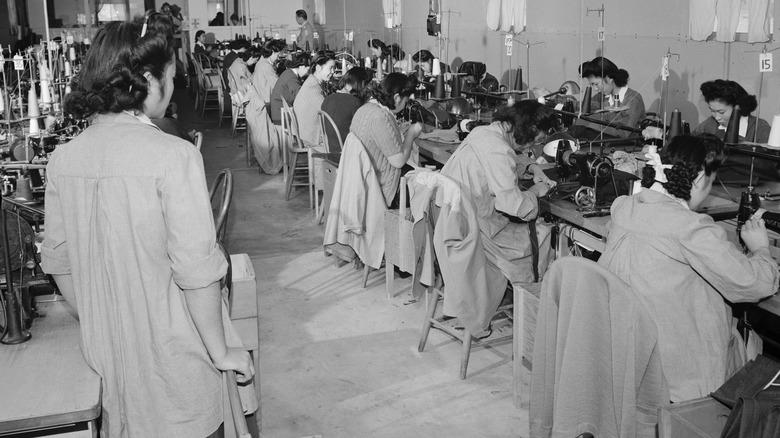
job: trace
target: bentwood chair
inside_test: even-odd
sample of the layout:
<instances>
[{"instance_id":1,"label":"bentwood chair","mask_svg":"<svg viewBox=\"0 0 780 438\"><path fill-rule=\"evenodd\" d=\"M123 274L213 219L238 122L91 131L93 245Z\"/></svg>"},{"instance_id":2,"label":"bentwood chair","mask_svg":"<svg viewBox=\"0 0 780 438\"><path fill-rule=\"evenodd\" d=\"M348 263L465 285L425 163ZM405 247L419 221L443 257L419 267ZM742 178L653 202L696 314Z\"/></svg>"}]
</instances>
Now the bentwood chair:
<instances>
[{"instance_id":1,"label":"bentwood chair","mask_svg":"<svg viewBox=\"0 0 780 438\"><path fill-rule=\"evenodd\" d=\"M203 139L203 133L199 131L196 131L193 136L193 142L197 149L200 151L202 147Z\"/></svg>"},{"instance_id":2,"label":"bentwood chair","mask_svg":"<svg viewBox=\"0 0 780 438\"><path fill-rule=\"evenodd\" d=\"M218 174L209 191L209 196L212 202L212 206L215 216L215 228L218 242L223 242L226 234L226 229L228 214L232 202L233 186L233 179L232 172L228 167ZM222 186L219 204L213 206L216 194Z\"/></svg>"},{"instance_id":3,"label":"bentwood chair","mask_svg":"<svg viewBox=\"0 0 780 438\"><path fill-rule=\"evenodd\" d=\"M285 200L289 200L292 190L294 186L309 186L309 193L310 205L313 201L313 188L310 173L310 167L309 148L300 137L297 122L294 111L284 99L282 99L283 106L282 113L283 149L284 165L287 169L287 178L285 192Z\"/></svg>"},{"instance_id":4,"label":"bentwood chair","mask_svg":"<svg viewBox=\"0 0 780 438\"><path fill-rule=\"evenodd\" d=\"M321 110L318 113L320 137L325 153L341 152L343 145L343 141L335 122L328 113ZM327 182L327 175L324 174L329 170L322 166L316 169L322 172L315 172L314 185L314 194L315 216L317 223L321 223L322 218L329 207L329 198L323 197L322 205L320 205L319 198L319 190L325 191L325 185ZM330 131L335 133L336 145L331 144L329 136Z\"/></svg>"},{"instance_id":5,"label":"bentwood chair","mask_svg":"<svg viewBox=\"0 0 780 438\"><path fill-rule=\"evenodd\" d=\"M462 298L458 298L451 307L462 314L446 316L439 310L439 301L445 301L447 285L451 288L450 293L465 297L462 284L468 284L491 291L494 285L486 275L481 283L476 281L470 282L464 278L471 274L463 271L466 266L478 267L486 263L476 216L476 209L467 192L460 189L458 183L436 172L423 171L407 174L409 186L433 186L437 190L444 190L441 205L437 205L434 201L437 197L435 191L431 196L424 220L429 222L429 229L433 234L434 251L432 264L435 268L435 280L429 288L426 313L417 350L423 353L431 328L435 328L449 335L462 344L459 376L461 380L466 378L471 349L506 342L513 338L512 330L504 330L512 319L512 304L503 304L486 312L492 315L490 325L494 333L483 339L474 338L464 322L459 319L467 313L479 313L474 302L458 303ZM453 196L446 211L447 217L442 223L456 222L459 224L455 233L451 227L446 230L437 230L438 216L445 214L446 197L448 193L458 192L458 197ZM472 252L457 254L458 248L464 249L468 247L473 248ZM474 296L488 292L471 290L467 293ZM419 190L415 190L414 197L418 196ZM447 233L445 237L439 233ZM463 306L470 307L466 311ZM418 203L413 200L413 205Z\"/></svg>"},{"instance_id":6,"label":"bentwood chair","mask_svg":"<svg viewBox=\"0 0 780 438\"><path fill-rule=\"evenodd\" d=\"M211 62L207 56L201 55L196 55L197 59L194 65L199 78L201 100L201 116L202 118L206 110L218 110L220 115L220 121L224 110L223 80L222 76L217 68L204 68L203 65L211 65Z\"/></svg>"}]
</instances>

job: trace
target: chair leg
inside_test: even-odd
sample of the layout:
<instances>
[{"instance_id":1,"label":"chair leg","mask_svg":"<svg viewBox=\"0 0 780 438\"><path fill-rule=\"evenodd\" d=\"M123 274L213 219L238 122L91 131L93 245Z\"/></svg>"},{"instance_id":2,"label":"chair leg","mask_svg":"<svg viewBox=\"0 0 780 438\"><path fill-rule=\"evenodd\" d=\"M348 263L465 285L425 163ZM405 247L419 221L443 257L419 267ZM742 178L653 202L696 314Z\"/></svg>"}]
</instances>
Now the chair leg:
<instances>
[{"instance_id":1,"label":"chair leg","mask_svg":"<svg viewBox=\"0 0 780 438\"><path fill-rule=\"evenodd\" d=\"M432 320L434 317L438 303L438 292L431 287L425 295L429 298L428 303L425 320L421 331L421 335L418 347L418 352L423 352L425 347L430 330L432 326Z\"/></svg>"},{"instance_id":2,"label":"chair leg","mask_svg":"<svg viewBox=\"0 0 780 438\"><path fill-rule=\"evenodd\" d=\"M393 298L395 293L394 286L394 265L386 260L385 265L386 291L388 299Z\"/></svg>"},{"instance_id":3,"label":"chair leg","mask_svg":"<svg viewBox=\"0 0 780 438\"><path fill-rule=\"evenodd\" d=\"M466 378L467 371L470 355L471 346L472 342L472 338L471 334L468 330L464 330L462 351L461 356L460 375L460 379L463 380Z\"/></svg>"},{"instance_id":4,"label":"chair leg","mask_svg":"<svg viewBox=\"0 0 780 438\"><path fill-rule=\"evenodd\" d=\"M253 153L252 144L251 146L250 140L251 138L249 130L249 126L247 123L247 127L245 132L246 152L246 159L247 167L251 167L251 160Z\"/></svg>"},{"instance_id":5,"label":"chair leg","mask_svg":"<svg viewBox=\"0 0 780 438\"><path fill-rule=\"evenodd\" d=\"M313 192L315 177L314 171L313 160L311 154L311 149L307 154L308 178L309 193L310 205L310 209L315 209Z\"/></svg>"},{"instance_id":6,"label":"chair leg","mask_svg":"<svg viewBox=\"0 0 780 438\"><path fill-rule=\"evenodd\" d=\"M297 154L293 152L292 157L292 163L289 167L286 183L286 189L285 200L288 202L292 191L295 174L295 163L297 160Z\"/></svg>"},{"instance_id":7,"label":"chair leg","mask_svg":"<svg viewBox=\"0 0 780 438\"><path fill-rule=\"evenodd\" d=\"M363 278L362 287L365 288L367 287L367 283L369 274L370 272L370 268L368 264L364 265Z\"/></svg>"}]
</instances>

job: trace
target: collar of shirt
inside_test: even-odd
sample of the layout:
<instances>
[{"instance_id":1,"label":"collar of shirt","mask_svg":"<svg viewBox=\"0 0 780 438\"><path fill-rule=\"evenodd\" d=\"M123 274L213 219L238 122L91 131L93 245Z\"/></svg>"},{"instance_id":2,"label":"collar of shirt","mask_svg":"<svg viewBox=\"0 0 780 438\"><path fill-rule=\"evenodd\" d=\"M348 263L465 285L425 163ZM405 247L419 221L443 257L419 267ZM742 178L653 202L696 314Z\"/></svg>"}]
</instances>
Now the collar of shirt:
<instances>
[{"instance_id":1,"label":"collar of shirt","mask_svg":"<svg viewBox=\"0 0 780 438\"><path fill-rule=\"evenodd\" d=\"M740 119L739 129L738 134L740 137L746 137L748 128L749 118L748 116L742 116ZM727 130L727 126L723 126L719 124L718 126L718 130L728 131Z\"/></svg>"},{"instance_id":2,"label":"collar of shirt","mask_svg":"<svg viewBox=\"0 0 780 438\"><path fill-rule=\"evenodd\" d=\"M200 46L205 48L205 44L199 41L196 41L196 45Z\"/></svg>"},{"instance_id":3,"label":"collar of shirt","mask_svg":"<svg viewBox=\"0 0 780 438\"><path fill-rule=\"evenodd\" d=\"M660 193L667 196L687 209L690 210L689 206L685 200L678 198L672 195L664 188L662 184L658 182L654 182L654 183L650 188L650 190Z\"/></svg>"},{"instance_id":4,"label":"collar of shirt","mask_svg":"<svg viewBox=\"0 0 780 438\"><path fill-rule=\"evenodd\" d=\"M159 129L150 119L146 114L140 111L132 111L126 110L122 112L126 114L127 114L137 119L141 122L150 126L154 127L154 128L159 130Z\"/></svg>"},{"instance_id":5,"label":"collar of shirt","mask_svg":"<svg viewBox=\"0 0 780 438\"><path fill-rule=\"evenodd\" d=\"M617 90L619 92L615 93L614 89L612 94L608 95L609 103L610 101L610 106L615 106L616 102L615 103L614 96L616 95L618 96L618 100L622 103L625 101L625 97L627 89L627 87L622 87Z\"/></svg>"}]
</instances>

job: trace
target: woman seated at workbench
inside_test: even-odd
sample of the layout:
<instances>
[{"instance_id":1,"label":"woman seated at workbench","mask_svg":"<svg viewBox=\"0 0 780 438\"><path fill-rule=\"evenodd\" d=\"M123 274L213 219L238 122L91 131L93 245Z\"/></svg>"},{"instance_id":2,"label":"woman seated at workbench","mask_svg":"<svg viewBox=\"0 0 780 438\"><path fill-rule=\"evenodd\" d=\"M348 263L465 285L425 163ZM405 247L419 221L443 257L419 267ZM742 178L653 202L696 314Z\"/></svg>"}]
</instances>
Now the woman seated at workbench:
<instances>
[{"instance_id":1,"label":"woman seated at workbench","mask_svg":"<svg viewBox=\"0 0 780 438\"><path fill-rule=\"evenodd\" d=\"M615 200L611 208L611 222L606 249L599 262L631 286L657 325L662 367L669 386L672 402L678 402L705 396L719 388L736 369L728 369L729 348L733 335L731 310L727 302L755 302L776 292L778 285L778 267L769 252L767 232L762 218L752 218L743 226L741 236L748 250L747 256L734 244L728 241L725 230L709 216L695 212L708 195L724 157L724 144L714 136L682 136L674 137L667 147L662 158L655 154L643 172L642 191L632 196L622 196Z\"/></svg>"},{"instance_id":2,"label":"woman seated at workbench","mask_svg":"<svg viewBox=\"0 0 780 438\"><path fill-rule=\"evenodd\" d=\"M465 74L462 78L462 91L467 92L472 91L482 93L495 92L499 91L499 83L497 79L487 72L486 66L483 62L467 61L460 65L458 70L460 74Z\"/></svg>"},{"instance_id":3,"label":"woman seated at workbench","mask_svg":"<svg viewBox=\"0 0 780 438\"><path fill-rule=\"evenodd\" d=\"M586 78L595 93L592 97L589 112L591 117L607 122L608 126L580 120L570 129L571 135L577 138L585 138L591 140L598 138L603 134L603 138L625 138L632 135L631 131L617 129L613 126L621 125L636 129L640 121L645 117L646 111L642 96L637 92L627 86L629 74L626 70L618 68L612 61L603 57L598 57L581 65L579 71L582 78Z\"/></svg>"},{"instance_id":4,"label":"woman seated at workbench","mask_svg":"<svg viewBox=\"0 0 780 438\"><path fill-rule=\"evenodd\" d=\"M298 123L300 138L311 146L319 147L320 142L320 134L318 114L325 97L333 91L329 83L335 68L335 57L333 51L318 51L312 60L309 75L302 85L293 104L293 109Z\"/></svg>"},{"instance_id":5,"label":"woman seated at workbench","mask_svg":"<svg viewBox=\"0 0 780 438\"><path fill-rule=\"evenodd\" d=\"M353 67L344 74L339 81L339 90L325 97L321 106L321 110L328 114L334 121L342 142L346 140L354 116L357 111L364 103L366 85L370 80L367 70L361 67ZM326 124L326 132L331 152L341 152L341 145L335 132L330 125Z\"/></svg>"},{"instance_id":6,"label":"woman seated at workbench","mask_svg":"<svg viewBox=\"0 0 780 438\"><path fill-rule=\"evenodd\" d=\"M403 110L414 93L417 83L415 76L408 76L401 73L391 73L386 76L380 84L372 83L368 90L369 100L356 111L350 127L350 134L355 135L362 143L371 157L383 191L386 205L391 205L397 194L402 169L409 159L414 141L422 131L422 125L418 123L410 125L403 136L395 116Z\"/></svg>"},{"instance_id":7,"label":"woman seated at workbench","mask_svg":"<svg viewBox=\"0 0 780 438\"><path fill-rule=\"evenodd\" d=\"M748 94L742 86L734 81L717 79L717 80L705 82L699 87L712 115L694 129L693 133L705 133L714 135L724 141L729 121L736 105L740 108L740 118L738 138L739 142L747 142L767 143L771 127L765 120L750 115L757 109L757 101L756 96ZM757 178L772 181L780 181L780 175L777 169L777 163L759 158L752 160L750 156L731 153L719 172L719 178L724 184L751 185L755 185ZM753 184L748 181L750 172L751 160L753 167ZM777 151L763 150L761 151L777 155Z\"/></svg>"},{"instance_id":8,"label":"woman seated at workbench","mask_svg":"<svg viewBox=\"0 0 780 438\"><path fill-rule=\"evenodd\" d=\"M535 250L529 231L529 225L519 221L535 221L538 213L538 197L545 195L554 182L549 179L535 161L520 152L537 143L543 143L548 133L558 126L558 118L553 110L535 101L523 100L511 106L503 106L495 111L491 125L475 127L449 159L442 169L442 174L459 182L464 190L468 190L476 206L482 240L489 264L499 269L512 284L535 282L532 256ZM539 254L539 278L543 275L550 253L550 226L535 224ZM527 190L522 190L518 185L518 175L533 177L535 184ZM495 292L502 294L503 290Z\"/></svg>"}]
</instances>

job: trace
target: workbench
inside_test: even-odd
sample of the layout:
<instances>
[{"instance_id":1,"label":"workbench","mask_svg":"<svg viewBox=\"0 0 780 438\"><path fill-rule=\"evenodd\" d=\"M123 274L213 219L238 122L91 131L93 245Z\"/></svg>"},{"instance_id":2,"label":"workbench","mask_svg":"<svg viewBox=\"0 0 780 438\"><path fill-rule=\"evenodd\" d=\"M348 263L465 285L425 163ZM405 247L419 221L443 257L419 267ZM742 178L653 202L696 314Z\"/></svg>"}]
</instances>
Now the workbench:
<instances>
[{"instance_id":1,"label":"workbench","mask_svg":"<svg viewBox=\"0 0 780 438\"><path fill-rule=\"evenodd\" d=\"M33 319L31 328L32 338L25 343L14 345L0 345L0 435L45 429L39 436L50 436L84 438L97 436L96 421L101 413L101 379L85 362L81 349L79 323L69 307L58 294L38 297L37 301L39 317Z\"/></svg>"}]
</instances>

